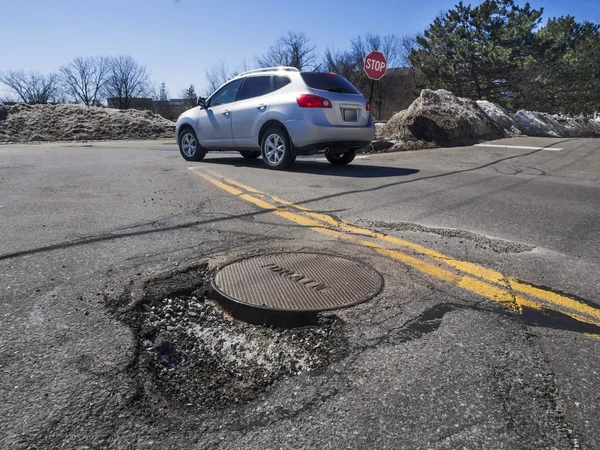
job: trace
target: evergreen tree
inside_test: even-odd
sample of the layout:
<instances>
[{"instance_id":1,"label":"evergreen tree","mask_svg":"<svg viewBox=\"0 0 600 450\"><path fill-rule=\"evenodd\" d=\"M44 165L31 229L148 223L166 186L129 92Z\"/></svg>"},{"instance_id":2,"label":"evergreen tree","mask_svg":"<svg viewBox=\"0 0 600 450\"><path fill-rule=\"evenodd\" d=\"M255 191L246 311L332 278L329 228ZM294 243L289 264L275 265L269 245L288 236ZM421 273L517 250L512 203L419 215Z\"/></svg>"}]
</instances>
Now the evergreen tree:
<instances>
[{"instance_id":1,"label":"evergreen tree","mask_svg":"<svg viewBox=\"0 0 600 450\"><path fill-rule=\"evenodd\" d=\"M184 95L185 104L188 106L194 106L197 104L198 98L197 93L196 95L195 86L191 85L185 90Z\"/></svg>"},{"instance_id":2,"label":"evergreen tree","mask_svg":"<svg viewBox=\"0 0 600 450\"><path fill-rule=\"evenodd\" d=\"M417 44L411 53L409 58L419 77L421 87L449 89L458 95L475 99L486 99L511 107L517 106L518 100L515 95L520 89L524 69L528 61L536 55L538 40L534 31L540 22L543 10L532 9L528 3L521 8L512 0L487 0L475 8L461 2L453 9L435 19L431 26L417 39Z\"/></svg>"},{"instance_id":3,"label":"evergreen tree","mask_svg":"<svg viewBox=\"0 0 600 450\"><path fill-rule=\"evenodd\" d=\"M530 62L527 72L533 80L535 87L527 98L533 109L551 112L558 112L572 114L589 113L600 109L600 26L587 22L580 24L571 16L551 19L538 33L541 49L539 56Z\"/></svg>"}]
</instances>

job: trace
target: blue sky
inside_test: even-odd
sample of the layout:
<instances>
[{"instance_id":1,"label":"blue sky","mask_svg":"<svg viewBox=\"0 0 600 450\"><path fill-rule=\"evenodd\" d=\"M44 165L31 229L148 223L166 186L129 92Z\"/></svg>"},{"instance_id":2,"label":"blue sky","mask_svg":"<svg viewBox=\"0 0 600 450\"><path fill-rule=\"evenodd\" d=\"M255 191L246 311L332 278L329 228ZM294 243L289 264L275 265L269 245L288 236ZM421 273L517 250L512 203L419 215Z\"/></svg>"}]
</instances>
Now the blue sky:
<instances>
[{"instance_id":1,"label":"blue sky","mask_svg":"<svg viewBox=\"0 0 600 450\"><path fill-rule=\"evenodd\" d=\"M385 34L413 34L426 28L440 11L452 8L459 1L439 0L306 0L300 1L278 0L229 0L221 1L177 0L0 0L0 71L10 69L38 70L42 72L56 71L75 56L89 56L129 54L148 67L156 84L166 82L171 97L179 97L181 90L194 83L200 92L205 84L205 70L222 58L233 68L245 58L250 61L263 52L279 37L290 31L304 31L321 53L327 46L345 50L353 37L370 32ZM534 8L544 7L544 18L570 14L580 21L588 20L600 24L600 0L530 0ZM0 95L7 91L0 87Z\"/></svg>"}]
</instances>

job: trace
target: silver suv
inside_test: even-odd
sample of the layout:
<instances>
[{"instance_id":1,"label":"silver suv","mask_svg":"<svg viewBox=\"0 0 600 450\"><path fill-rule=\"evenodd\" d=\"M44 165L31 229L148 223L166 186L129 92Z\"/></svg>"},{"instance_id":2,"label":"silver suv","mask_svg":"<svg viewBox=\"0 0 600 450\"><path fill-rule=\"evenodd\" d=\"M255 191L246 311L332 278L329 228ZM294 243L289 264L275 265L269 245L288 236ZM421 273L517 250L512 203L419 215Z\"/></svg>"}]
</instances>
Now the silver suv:
<instances>
[{"instance_id":1,"label":"silver suv","mask_svg":"<svg viewBox=\"0 0 600 450\"><path fill-rule=\"evenodd\" d=\"M271 169L287 169L294 163L296 156L323 153L333 165L345 165L353 160L357 151L362 151L374 139L374 125L372 119L371 106L357 89L343 77L332 73L302 72L290 67L276 67L249 71L239 75L221 87L208 99L199 98L198 106L187 111L177 119L176 136L183 159L194 161L202 160L207 151L238 150L244 158L255 159L262 155L264 163Z\"/></svg>"}]
</instances>

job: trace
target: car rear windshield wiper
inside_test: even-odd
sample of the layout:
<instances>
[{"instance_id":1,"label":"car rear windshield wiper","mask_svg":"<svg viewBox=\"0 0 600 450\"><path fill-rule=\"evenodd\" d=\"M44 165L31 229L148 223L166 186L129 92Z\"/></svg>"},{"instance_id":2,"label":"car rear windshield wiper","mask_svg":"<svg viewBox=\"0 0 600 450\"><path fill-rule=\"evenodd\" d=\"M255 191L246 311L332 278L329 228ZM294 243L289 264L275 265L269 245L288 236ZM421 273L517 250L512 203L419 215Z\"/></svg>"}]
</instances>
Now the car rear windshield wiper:
<instances>
[{"instance_id":1,"label":"car rear windshield wiper","mask_svg":"<svg viewBox=\"0 0 600 450\"><path fill-rule=\"evenodd\" d=\"M351 93L351 91L345 88L341 87L337 87L335 88L331 88L325 89L330 92L343 93Z\"/></svg>"}]
</instances>

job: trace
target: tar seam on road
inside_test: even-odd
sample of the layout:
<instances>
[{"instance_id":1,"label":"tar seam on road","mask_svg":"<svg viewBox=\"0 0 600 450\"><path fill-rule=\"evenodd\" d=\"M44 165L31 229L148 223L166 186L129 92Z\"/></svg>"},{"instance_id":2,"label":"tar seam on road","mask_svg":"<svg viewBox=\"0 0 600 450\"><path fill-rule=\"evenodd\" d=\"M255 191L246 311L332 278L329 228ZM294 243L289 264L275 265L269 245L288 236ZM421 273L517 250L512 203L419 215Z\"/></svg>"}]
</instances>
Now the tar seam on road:
<instances>
[{"instance_id":1,"label":"tar seam on road","mask_svg":"<svg viewBox=\"0 0 600 450\"><path fill-rule=\"evenodd\" d=\"M188 168L194 173L225 191L285 219L323 234L342 239L372 249L380 254L405 264L433 277L448 282L521 313L528 309L541 312L545 311L559 313L600 332L600 308L559 293L524 282L496 271L467 261L459 260L429 248L337 219L326 214L313 212L306 208L268 194L210 170L201 171L196 168ZM598 336L596 331L586 335Z\"/></svg>"}]
</instances>

